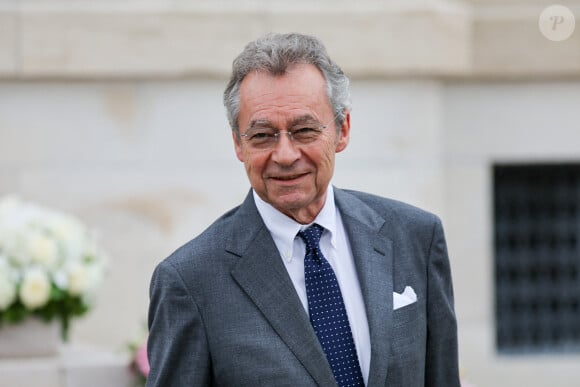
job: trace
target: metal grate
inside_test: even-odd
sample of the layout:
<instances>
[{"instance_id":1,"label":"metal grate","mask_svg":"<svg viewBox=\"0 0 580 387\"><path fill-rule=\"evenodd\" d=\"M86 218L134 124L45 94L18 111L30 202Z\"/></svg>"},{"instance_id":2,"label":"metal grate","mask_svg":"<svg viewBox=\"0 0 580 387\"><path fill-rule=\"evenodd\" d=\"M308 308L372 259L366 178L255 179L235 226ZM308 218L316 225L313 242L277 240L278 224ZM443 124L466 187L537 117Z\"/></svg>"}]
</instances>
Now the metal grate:
<instances>
[{"instance_id":1,"label":"metal grate","mask_svg":"<svg viewBox=\"0 0 580 387\"><path fill-rule=\"evenodd\" d=\"M567 165L499 165L494 167L494 214L495 226L496 336L498 351L505 353L528 353L580 351L580 164Z\"/></svg>"}]
</instances>

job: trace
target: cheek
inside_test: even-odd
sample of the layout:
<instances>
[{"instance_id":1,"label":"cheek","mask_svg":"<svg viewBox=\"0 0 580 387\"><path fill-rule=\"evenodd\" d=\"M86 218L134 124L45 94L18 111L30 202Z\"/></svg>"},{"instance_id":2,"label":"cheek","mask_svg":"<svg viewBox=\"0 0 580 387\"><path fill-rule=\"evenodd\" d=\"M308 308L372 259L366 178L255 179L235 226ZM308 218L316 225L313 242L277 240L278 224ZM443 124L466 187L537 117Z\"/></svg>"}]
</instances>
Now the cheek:
<instances>
[{"instance_id":1,"label":"cheek","mask_svg":"<svg viewBox=\"0 0 580 387\"><path fill-rule=\"evenodd\" d=\"M264 155L251 155L245 154L245 167L247 172L249 176L253 177L257 177L262 175L264 169L267 163L268 157Z\"/></svg>"},{"instance_id":2,"label":"cheek","mask_svg":"<svg viewBox=\"0 0 580 387\"><path fill-rule=\"evenodd\" d=\"M308 155L309 160L315 165L317 172L316 180L325 180L328 178L328 174L332 174L334 167L335 158L334 145L332 144L327 144L327 145Z\"/></svg>"},{"instance_id":3,"label":"cheek","mask_svg":"<svg viewBox=\"0 0 580 387\"><path fill-rule=\"evenodd\" d=\"M322 161L323 166L327 168L329 167L333 167L335 158L335 145L331 143L330 143L324 148L320 158Z\"/></svg>"}]
</instances>

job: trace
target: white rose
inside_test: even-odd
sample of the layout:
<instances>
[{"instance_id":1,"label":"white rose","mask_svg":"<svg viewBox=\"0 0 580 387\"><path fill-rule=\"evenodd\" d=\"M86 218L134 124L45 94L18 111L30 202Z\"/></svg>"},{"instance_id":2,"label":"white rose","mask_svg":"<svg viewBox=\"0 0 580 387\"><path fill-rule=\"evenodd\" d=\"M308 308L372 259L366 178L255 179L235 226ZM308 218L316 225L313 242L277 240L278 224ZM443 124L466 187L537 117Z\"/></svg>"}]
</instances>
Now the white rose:
<instances>
[{"instance_id":1,"label":"white rose","mask_svg":"<svg viewBox=\"0 0 580 387\"><path fill-rule=\"evenodd\" d=\"M27 239L27 244L26 249L32 261L41 265L47 268L52 268L56 265L58 257L58 246L55 240L41 233L37 232L30 235Z\"/></svg>"},{"instance_id":2,"label":"white rose","mask_svg":"<svg viewBox=\"0 0 580 387\"><path fill-rule=\"evenodd\" d=\"M56 237L61 241L64 252L68 258L76 259L82 256L85 248L86 240L85 230L82 224L75 218L71 216L61 216L55 217L51 220L51 227Z\"/></svg>"},{"instance_id":3,"label":"white rose","mask_svg":"<svg viewBox=\"0 0 580 387\"><path fill-rule=\"evenodd\" d=\"M47 275L43 270L37 268L33 268L25 272L19 294L21 300L25 307L29 309L35 309L43 306L49 301L51 290L51 284Z\"/></svg>"},{"instance_id":4,"label":"white rose","mask_svg":"<svg viewBox=\"0 0 580 387\"><path fill-rule=\"evenodd\" d=\"M21 230L8 228L4 228L0 227L0 247L5 255L17 264L20 265L26 265L30 260L29 254L27 252L25 247L26 243L24 243L25 238Z\"/></svg>"},{"instance_id":5,"label":"white rose","mask_svg":"<svg viewBox=\"0 0 580 387\"><path fill-rule=\"evenodd\" d=\"M79 296L88 290L91 285L91 274L87 267L78 262L69 265L67 270L68 274L68 290L72 295Z\"/></svg>"},{"instance_id":6,"label":"white rose","mask_svg":"<svg viewBox=\"0 0 580 387\"><path fill-rule=\"evenodd\" d=\"M0 311L6 310L13 302L15 300L16 292L16 287L15 283L11 279L7 272L0 271Z\"/></svg>"},{"instance_id":7,"label":"white rose","mask_svg":"<svg viewBox=\"0 0 580 387\"><path fill-rule=\"evenodd\" d=\"M12 265L6 255L0 254L0 274L5 276L8 282L9 281L16 286L19 283L21 278L20 271Z\"/></svg>"}]
</instances>

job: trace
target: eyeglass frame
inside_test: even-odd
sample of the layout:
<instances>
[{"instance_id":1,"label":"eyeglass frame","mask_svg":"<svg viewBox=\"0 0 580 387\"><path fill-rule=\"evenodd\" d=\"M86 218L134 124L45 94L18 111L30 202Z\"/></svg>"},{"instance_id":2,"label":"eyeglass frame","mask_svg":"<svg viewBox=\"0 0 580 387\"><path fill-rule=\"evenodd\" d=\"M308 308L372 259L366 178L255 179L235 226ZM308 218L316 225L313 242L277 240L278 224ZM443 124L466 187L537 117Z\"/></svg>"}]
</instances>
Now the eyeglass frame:
<instances>
[{"instance_id":1,"label":"eyeglass frame","mask_svg":"<svg viewBox=\"0 0 580 387\"><path fill-rule=\"evenodd\" d=\"M250 147L252 150L263 151L273 149L278 142L280 134L287 134L291 142L296 145L303 146L317 141L326 128L332 124L341 113L338 113L330 120L325 124L317 123L318 127L314 128L315 124L299 124L297 129L293 130L280 130L270 127L259 128L259 130L272 130L273 142L269 143L263 148L256 147L251 144L249 136L252 134L246 133L253 128L248 128L245 133L239 134ZM305 143L301 143L294 138L294 133L295 133L303 129L312 129L317 132L315 137L312 141Z\"/></svg>"}]
</instances>

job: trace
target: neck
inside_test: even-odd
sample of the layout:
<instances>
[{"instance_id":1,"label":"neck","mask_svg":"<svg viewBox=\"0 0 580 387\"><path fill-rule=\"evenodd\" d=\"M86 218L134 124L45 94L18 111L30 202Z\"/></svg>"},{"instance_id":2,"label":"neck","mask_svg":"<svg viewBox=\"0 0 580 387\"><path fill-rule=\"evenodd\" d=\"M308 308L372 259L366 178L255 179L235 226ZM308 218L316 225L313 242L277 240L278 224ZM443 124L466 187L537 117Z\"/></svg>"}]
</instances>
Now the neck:
<instances>
[{"instance_id":1,"label":"neck","mask_svg":"<svg viewBox=\"0 0 580 387\"><path fill-rule=\"evenodd\" d=\"M306 207L294 209L279 209L280 212L291 218L298 223L304 225L311 224L316 218L321 211L324 206L326 202L326 196L329 192L325 192L322 196L308 206Z\"/></svg>"}]
</instances>

